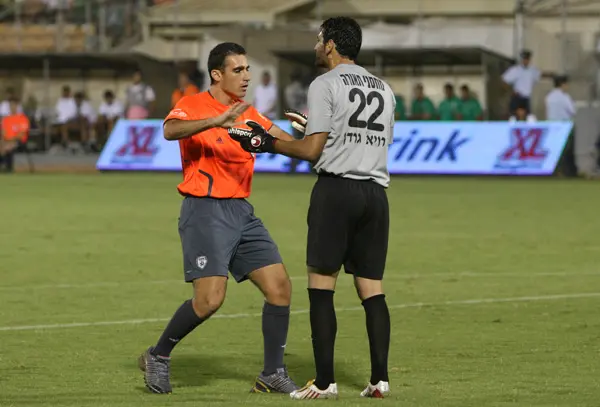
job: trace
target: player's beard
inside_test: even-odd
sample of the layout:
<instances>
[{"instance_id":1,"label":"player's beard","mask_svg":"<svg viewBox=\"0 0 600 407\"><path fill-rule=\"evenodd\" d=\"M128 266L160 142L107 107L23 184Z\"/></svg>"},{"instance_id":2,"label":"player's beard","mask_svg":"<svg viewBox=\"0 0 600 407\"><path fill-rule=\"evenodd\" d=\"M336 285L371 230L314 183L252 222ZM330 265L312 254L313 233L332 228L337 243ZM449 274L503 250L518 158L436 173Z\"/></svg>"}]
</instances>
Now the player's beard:
<instances>
[{"instance_id":1,"label":"player's beard","mask_svg":"<svg viewBox=\"0 0 600 407\"><path fill-rule=\"evenodd\" d=\"M326 58L323 54L319 53L316 53L315 58L315 66L319 68L327 68L327 62Z\"/></svg>"}]
</instances>

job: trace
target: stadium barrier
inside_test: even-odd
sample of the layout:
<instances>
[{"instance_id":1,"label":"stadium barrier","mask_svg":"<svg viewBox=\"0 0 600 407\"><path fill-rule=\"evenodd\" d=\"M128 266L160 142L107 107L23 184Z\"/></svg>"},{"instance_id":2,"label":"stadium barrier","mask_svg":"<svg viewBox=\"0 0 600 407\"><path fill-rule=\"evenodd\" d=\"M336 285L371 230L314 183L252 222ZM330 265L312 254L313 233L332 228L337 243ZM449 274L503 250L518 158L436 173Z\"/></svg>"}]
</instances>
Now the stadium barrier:
<instances>
[{"instance_id":1,"label":"stadium barrier","mask_svg":"<svg viewBox=\"0 0 600 407\"><path fill-rule=\"evenodd\" d=\"M564 149L573 124L569 122L512 123L508 122L411 122L404 121L395 123L393 144L389 148L389 171L393 174L534 175L552 175ZM138 121L120 120L114 129L97 162L97 169L103 171L181 171L181 162L178 143L166 141L162 135L162 120L144 120ZM308 162L292 163L291 159L281 155L256 154L255 172L290 172L305 173L311 171ZM283 129L291 133L289 121L274 121ZM376 148L377 142L375 138L361 141Z\"/></svg>"}]
</instances>

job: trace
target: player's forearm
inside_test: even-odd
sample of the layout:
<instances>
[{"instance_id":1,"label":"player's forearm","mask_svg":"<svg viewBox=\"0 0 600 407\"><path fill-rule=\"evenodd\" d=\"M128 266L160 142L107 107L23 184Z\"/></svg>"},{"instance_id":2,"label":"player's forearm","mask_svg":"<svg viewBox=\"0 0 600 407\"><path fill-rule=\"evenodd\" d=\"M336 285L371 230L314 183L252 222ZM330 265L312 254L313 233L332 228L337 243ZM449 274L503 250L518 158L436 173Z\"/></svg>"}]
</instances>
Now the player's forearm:
<instances>
[{"instance_id":1,"label":"player's forearm","mask_svg":"<svg viewBox=\"0 0 600 407\"><path fill-rule=\"evenodd\" d=\"M279 140L273 145L277 153L290 157L311 162L315 161L320 157L320 152L310 144L306 142L306 138L301 140L295 140L291 141Z\"/></svg>"},{"instance_id":2,"label":"player's forearm","mask_svg":"<svg viewBox=\"0 0 600 407\"><path fill-rule=\"evenodd\" d=\"M218 127L215 118L209 118L202 120L170 120L165 123L164 128L164 139L171 141L187 138L215 127Z\"/></svg>"}]
</instances>

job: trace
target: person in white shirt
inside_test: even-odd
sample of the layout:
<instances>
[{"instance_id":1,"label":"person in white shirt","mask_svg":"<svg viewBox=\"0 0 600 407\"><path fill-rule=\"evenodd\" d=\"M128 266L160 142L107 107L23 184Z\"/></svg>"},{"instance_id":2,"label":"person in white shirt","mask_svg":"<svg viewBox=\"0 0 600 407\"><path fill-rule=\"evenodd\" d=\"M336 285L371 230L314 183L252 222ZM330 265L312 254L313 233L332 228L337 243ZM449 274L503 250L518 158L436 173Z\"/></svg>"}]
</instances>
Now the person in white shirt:
<instances>
[{"instance_id":1,"label":"person in white shirt","mask_svg":"<svg viewBox=\"0 0 600 407\"><path fill-rule=\"evenodd\" d=\"M576 111L574 103L571 97L567 92L568 82L568 78L563 75L554 77L554 83L555 89L550 92L545 98L546 110L546 117L548 121L573 121ZM566 176L577 176L578 171L575 160L574 145L574 134L572 130L564 149L563 155L558 165L559 171Z\"/></svg>"},{"instance_id":2,"label":"person in white shirt","mask_svg":"<svg viewBox=\"0 0 600 407\"><path fill-rule=\"evenodd\" d=\"M77 112L77 107L71 93L71 90L69 86L65 85L62 89L62 96L58 100L55 106L55 118L54 123L58 126L61 137L61 143L63 148L67 148L69 143L69 133L71 129L74 118L75 119ZM50 150L54 150L60 146L53 146Z\"/></svg>"},{"instance_id":3,"label":"person in white shirt","mask_svg":"<svg viewBox=\"0 0 600 407\"><path fill-rule=\"evenodd\" d=\"M545 99L546 111L546 116L548 121L571 121L575 115L576 112L574 103L570 95L566 92L568 80L566 76L557 76L554 80L555 89L548 93Z\"/></svg>"},{"instance_id":4,"label":"person in white shirt","mask_svg":"<svg viewBox=\"0 0 600 407\"><path fill-rule=\"evenodd\" d=\"M271 76L269 72L265 71L262 76L262 83L258 85L255 91L254 102L254 107L263 115L272 120L276 119L277 111L277 87L271 80Z\"/></svg>"},{"instance_id":5,"label":"person in white shirt","mask_svg":"<svg viewBox=\"0 0 600 407\"><path fill-rule=\"evenodd\" d=\"M95 139L95 135L93 131L96 118L96 113L90 102L86 98L84 92L77 92L74 97L75 105L75 117L73 120L75 128L79 130L80 135L81 145L85 151L89 151L94 143Z\"/></svg>"},{"instance_id":6,"label":"person in white shirt","mask_svg":"<svg viewBox=\"0 0 600 407\"><path fill-rule=\"evenodd\" d=\"M104 93L104 100L99 108L99 115L96 124L97 140L100 144L104 144L111 133L117 121L124 116L124 106L120 101L115 99L114 93L110 90L106 90Z\"/></svg>"},{"instance_id":7,"label":"person in white shirt","mask_svg":"<svg viewBox=\"0 0 600 407\"><path fill-rule=\"evenodd\" d=\"M531 65L531 51L523 50L520 55L521 57L521 64L510 67L502 76L503 81L512 88L512 93L510 101L509 111L511 115L515 115L517 105L524 103L527 111L531 111L530 100L535 85L541 78L541 73L537 68Z\"/></svg>"},{"instance_id":8,"label":"person in white shirt","mask_svg":"<svg viewBox=\"0 0 600 407\"><path fill-rule=\"evenodd\" d=\"M126 112L126 118L134 120L147 119L152 116L155 106L155 101L156 97L153 88L149 85L143 82L142 72L138 70L133 73L133 84L127 89Z\"/></svg>"}]
</instances>

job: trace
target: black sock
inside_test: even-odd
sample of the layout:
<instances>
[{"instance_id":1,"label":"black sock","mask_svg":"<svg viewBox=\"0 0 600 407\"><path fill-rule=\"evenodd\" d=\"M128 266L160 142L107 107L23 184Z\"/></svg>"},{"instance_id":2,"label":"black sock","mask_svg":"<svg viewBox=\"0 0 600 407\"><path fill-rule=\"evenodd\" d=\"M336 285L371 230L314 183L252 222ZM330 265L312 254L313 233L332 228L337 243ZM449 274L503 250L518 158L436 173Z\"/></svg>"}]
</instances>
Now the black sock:
<instances>
[{"instance_id":1,"label":"black sock","mask_svg":"<svg viewBox=\"0 0 600 407\"><path fill-rule=\"evenodd\" d=\"M284 368L283 362L288 331L290 315L290 306L277 306L265 302L263 307L262 320L262 329L264 341L264 366L263 375L269 375L275 373L278 368Z\"/></svg>"},{"instance_id":2,"label":"black sock","mask_svg":"<svg viewBox=\"0 0 600 407\"><path fill-rule=\"evenodd\" d=\"M322 290L309 288L310 312L310 320L312 335L312 341L314 357L316 369L316 379L314 384L321 390L327 389L331 383L335 383L334 374L334 353L335 341L337 330L337 323L333 300L334 290Z\"/></svg>"},{"instance_id":3,"label":"black sock","mask_svg":"<svg viewBox=\"0 0 600 407\"><path fill-rule=\"evenodd\" d=\"M388 358L390 343L390 317L389 310L386 303L384 294L380 294L369 298L362 302L366 316L366 323L370 349L371 367L371 384L375 385L380 381L389 381L388 372Z\"/></svg>"},{"instance_id":4,"label":"black sock","mask_svg":"<svg viewBox=\"0 0 600 407\"><path fill-rule=\"evenodd\" d=\"M188 334L204 321L204 320L197 315L193 309L192 300L186 300L175 313L162 334L152 353L159 356L169 357L174 347Z\"/></svg>"}]
</instances>

